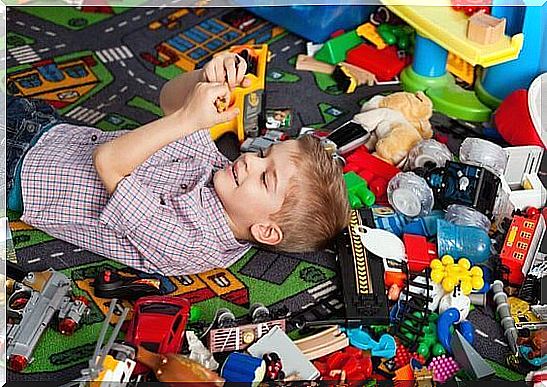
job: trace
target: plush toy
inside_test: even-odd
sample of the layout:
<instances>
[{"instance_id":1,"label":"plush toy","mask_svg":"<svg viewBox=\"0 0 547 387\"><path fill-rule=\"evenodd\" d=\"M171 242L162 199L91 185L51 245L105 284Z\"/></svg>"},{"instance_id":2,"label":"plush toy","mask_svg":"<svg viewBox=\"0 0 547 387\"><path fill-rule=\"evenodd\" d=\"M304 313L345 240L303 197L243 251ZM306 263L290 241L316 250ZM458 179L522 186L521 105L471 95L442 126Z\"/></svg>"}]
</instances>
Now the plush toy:
<instances>
[{"instance_id":1,"label":"plush toy","mask_svg":"<svg viewBox=\"0 0 547 387\"><path fill-rule=\"evenodd\" d=\"M366 129L372 133L365 146L371 151L375 150L374 155L393 165L402 166L411 148L422 140L431 138L433 134L429 119L432 115L432 102L423 92L419 91L415 94L408 92L399 92L386 96L375 96L363 105L360 113L354 116L354 120L358 122Z\"/></svg>"}]
</instances>

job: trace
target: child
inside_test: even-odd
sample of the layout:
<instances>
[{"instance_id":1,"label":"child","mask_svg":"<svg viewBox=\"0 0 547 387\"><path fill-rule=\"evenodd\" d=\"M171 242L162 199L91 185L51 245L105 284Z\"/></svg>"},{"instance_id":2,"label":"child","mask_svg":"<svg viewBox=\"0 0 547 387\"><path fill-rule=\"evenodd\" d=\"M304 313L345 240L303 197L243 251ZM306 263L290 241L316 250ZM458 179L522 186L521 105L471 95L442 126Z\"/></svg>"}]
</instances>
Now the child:
<instances>
[{"instance_id":1,"label":"child","mask_svg":"<svg viewBox=\"0 0 547 387\"><path fill-rule=\"evenodd\" d=\"M217 267L229 267L250 248L250 242L289 252L308 251L322 247L348 224L349 207L341 171L315 139L309 136L277 144L260 154L243 154L232 165L217 149L207 129L218 123L230 120L240 113L234 108L219 113L214 103L219 97L229 101L231 88L238 85L247 86L245 61L228 53L216 57L201 70L186 73L170 81L162 89L159 102L166 116L131 131L103 132L98 129L62 123L46 114L27 114L27 123L39 117L44 123L32 140L32 146L18 165L24 211L21 219L53 236L141 270L169 275L197 273ZM19 119L8 119L8 127L21 125L20 115L15 114L11 99L8 103L8 114ZM15 203L19 185L17 170L8 202Z\"/></svg>"}]
</instances>

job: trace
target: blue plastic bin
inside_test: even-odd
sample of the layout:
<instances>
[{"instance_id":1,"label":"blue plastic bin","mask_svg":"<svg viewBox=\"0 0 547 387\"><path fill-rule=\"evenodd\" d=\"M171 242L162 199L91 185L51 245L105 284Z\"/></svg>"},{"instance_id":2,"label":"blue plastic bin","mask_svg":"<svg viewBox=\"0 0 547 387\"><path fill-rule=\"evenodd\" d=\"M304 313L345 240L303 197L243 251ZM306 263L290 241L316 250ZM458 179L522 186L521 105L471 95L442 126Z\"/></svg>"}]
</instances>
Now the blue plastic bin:
<instances>
[{"instance_id":1,"label":"blue plastic bin","mask_svg":"<svg viewBox=\"0 0 547 387\"><path fill-rule=\"evenodd\" d=\"M352 29L368 21L370 14L376 10L377 6L371 5L317 5L313 6L272 6L252 7L246 8L258 16L278 25L308 40L316 43L320 43L328 40L331 34L336 31L341 29L348 30Z\"/></svg>"}]
</instances>

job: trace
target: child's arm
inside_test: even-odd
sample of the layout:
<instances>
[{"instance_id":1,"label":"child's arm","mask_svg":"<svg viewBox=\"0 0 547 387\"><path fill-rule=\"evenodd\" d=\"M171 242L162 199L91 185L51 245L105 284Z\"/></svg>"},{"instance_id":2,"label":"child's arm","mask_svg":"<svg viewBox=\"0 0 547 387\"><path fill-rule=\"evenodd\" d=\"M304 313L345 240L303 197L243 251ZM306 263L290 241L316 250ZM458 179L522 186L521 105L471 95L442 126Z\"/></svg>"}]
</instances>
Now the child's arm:
<instances>
[{"instance_id":1,"label":"child's arm","mask_svg":"<svg viewBox=\"0 0 547 387\"><path fill-rule=\"evenodd\" d=\"M179 109L184 103L189 93L197 82L216 82L223 83L227 81L230 89L240 85L246 87L251 82L244 78L247 67L245 60L234 53L226 52L216 56L210 61L200 70L196 70L180 74L163 85L160 94L160 106L165 115L171 114Z\"/></svg>"},{"instance_id":2,"label":"child's arm","mask_svg":"<svg viewBox=\"0 0 547 387\"><path fill-rule=\"evenodd\" d=\"M93 153L93 161L95 168L107 191L112 194L115 190L118 183L153 154L168 144L199 130L207 128L219 123L231 120L238 114L237 108L220 113L217 110L214 103L218 97L229 99L230 93L227 85L216 83L198 83L190 92L185 102L181 107L171 114L133 130L109 142L99 145Z\"/></svg>"}]
</instances>

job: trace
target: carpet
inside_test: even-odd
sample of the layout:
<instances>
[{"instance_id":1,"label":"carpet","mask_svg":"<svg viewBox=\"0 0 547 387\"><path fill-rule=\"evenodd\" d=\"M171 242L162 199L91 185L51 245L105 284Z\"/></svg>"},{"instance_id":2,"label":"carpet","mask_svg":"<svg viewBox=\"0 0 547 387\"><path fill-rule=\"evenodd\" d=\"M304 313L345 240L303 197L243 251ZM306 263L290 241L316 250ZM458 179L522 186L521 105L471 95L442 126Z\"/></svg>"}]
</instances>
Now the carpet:
<instances>
[{"instance_id":1,"label":"carpet","mask_svg":"<svg viewBox=\"0 0 547 387\"><path fill-rule=\"evenodd\" d=\"M132 129L161 116L158 100L161 85L181 72L201 67L216 52L240 43L268 43L272 55L267 71L266 103L267 109L291 109L293 135L302 126L333 128L350 119L370 96L401 90L398 85L359 87L354 94L344 94L329 76L295 70L296 55L306 52L306 41L241 9L225 8L114 8L106 6L56 8L40 7L9 7L7 15L7 87L10 94L43 99L57 108L64 120L77 124L94 126L106 131ZM191 276L161 278L164 294L187 296L201 311L203 322L209 322L219 307L227 307L238 317L244 317L252 303L260 302L273 309L284 308L293 314L339 292L335 256L329 250L313 254L283 255L253 249L230 268ZM109 301L95 297L89 284L101 268L112 267L130 275L144 275L108 259L54 238L19 221L18 214L10 212L8 216L16 253L15 259L25 270L38 271L51 267L64 273L73 280L73 292L91 300L91 311L74 335L68 338L49 327L34 352L34 360L22 374L9 372L8 381L56 380L63 382L77 377L92 353ZM492 360L501 362L497 354Z\"/></svg>"}]
</instances>

